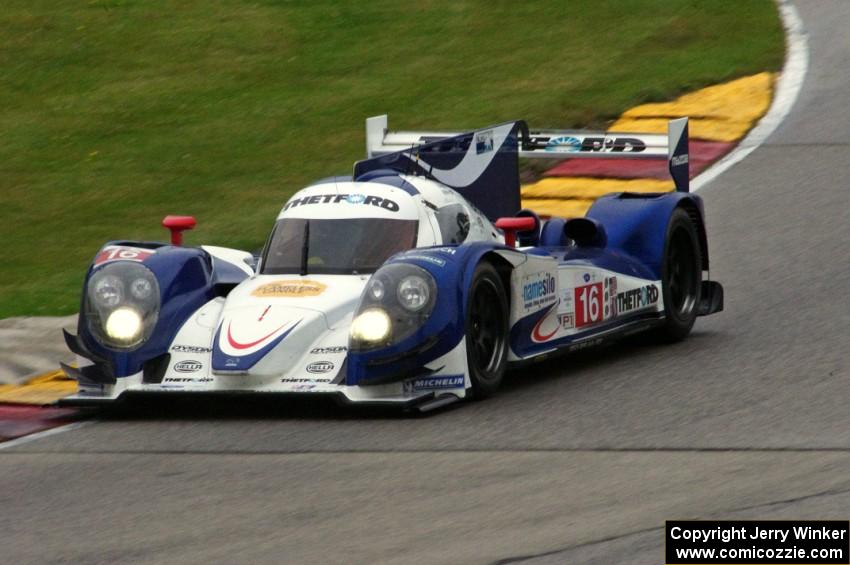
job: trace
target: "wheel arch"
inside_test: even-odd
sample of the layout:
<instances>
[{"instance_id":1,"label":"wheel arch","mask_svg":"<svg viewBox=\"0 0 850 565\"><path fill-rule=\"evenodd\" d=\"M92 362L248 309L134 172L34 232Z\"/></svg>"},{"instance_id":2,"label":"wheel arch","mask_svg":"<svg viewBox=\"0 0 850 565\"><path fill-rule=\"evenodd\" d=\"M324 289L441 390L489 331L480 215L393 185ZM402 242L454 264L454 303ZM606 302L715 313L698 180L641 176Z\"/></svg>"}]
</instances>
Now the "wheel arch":
<instances>
[{"instance_id":1,"label":"wheel arch","mask_svg":"<svg viewBox=\"0 0 850 565\"><path fill-rule=\"evenodd\" d=\"M511 306L511 276L514 266L512 263L495 251L484 254L478 262L488 262L495 268L501 281L507 297L507 303L509 310Z\"/></svg>"},{"instance_id":2,"label":"wheel arch","mask_svg":"<svg viewBox=\"0 0 850 565\"><path fill-rule=\"evenodd\" d=\"M703 270L709 270L709 255L706 229L700 201L699 204L691 198L686 198L679 201L677 208L683 209L688 215L696 228L699 240L701 257L701 266Z\"/></svg>"},{"instance_id":3,"label":"wheel arch","mask_svg":"<svg viewBox=\"0 0 850 565\"><path fill-rule=\"evenodd\" d=\"M691 193L672 192L668 193L615 193L606 195L596 200L585 216L596 220L604 225L608 236L608 248L617 250L637 259L649 268L660 278L662 259L664 252L667 227L674 210L682 208L693 221L699 235L703 269L707 269L709 264L707 238L703 216L703 204L700 197Z\"/></svg>"}]
</instances>

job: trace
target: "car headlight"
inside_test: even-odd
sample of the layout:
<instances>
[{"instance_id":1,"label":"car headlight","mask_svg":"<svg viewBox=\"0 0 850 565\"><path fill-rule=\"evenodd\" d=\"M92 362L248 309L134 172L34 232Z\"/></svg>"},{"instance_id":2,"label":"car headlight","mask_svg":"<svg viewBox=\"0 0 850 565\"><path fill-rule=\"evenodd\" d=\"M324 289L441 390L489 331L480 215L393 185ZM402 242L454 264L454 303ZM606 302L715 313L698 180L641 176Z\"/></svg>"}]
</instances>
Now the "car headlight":
<instances>
[{"instance_id":1,"label":"car headlight","mask_svg":"<svg viewBox=\"0 0 850 565\"><path fill-rule=\"evenodd\" d=\"M107 336L115 342L120 343L132 344L138 341L143 329L143 324L142 317L133 308L123 307L115 310L107 317L104 329Z\"/></svg>"},{"instance_id":2,"label":"car headlight","mask_svg":"<svg viewBox=\"0 0 850 565\"><path fill-rule=\"evenodd\" d=\"M93 298L100 306L107 307L115 307L122 302L124 294L124 286L122 280L116 276L108 275L104 275L97 280L93 286Z\"/></svg>"},{"instance_id":3,"label":"car headlight","mask_svg":"<svg viewBox=\"0 0 850 565\"><path fill-rule=\"evenodd\" d=\"M405 263L394 263L382 267L373 275L367 284L351 325L349 349L355 351L368 350L391 345L408 337L421 327L430 316L436 301L437 287L433 276L423 268Z\"/></svg>"},{"instance_id":4,"label":"car headlight","mask_svg":"<svg viewBox=\"0 0 850 565\"><path fill-rule=\"evenodd\" d=\"M387 339L391 332L391 322L389 317L385 311L381 309L376 308L369 309L359 314L352 322L350 333L353 339L367 343L379 343Z\"/></svg>"},{"instance_id":5,"label":"car headlight","mask_svg":"<svg viewBox=\"0 0 850 565\"><path fill-rule=\"evenodd\" d=\"M419 311L429 303L430 293L428 282L423 277L416 275L412 275L404 278L398 285L397 292L399 302L403 307L412 312Z\"/></svg>"},{"instance_id":6,"label":"car headlight","mask_svg":"<svg viewBox=\"0 0 850 565\"><path fill-rule=\"evenodd\" d=\"M84 313L88 327L92 335L105 346L116 349L134 349L144 343L150 336L158 318L160 303L159 285L154 274L140 263L127 261L118 261L106 265L96 270L89 279L85 299Z\"/></svg>"}]
</instances>

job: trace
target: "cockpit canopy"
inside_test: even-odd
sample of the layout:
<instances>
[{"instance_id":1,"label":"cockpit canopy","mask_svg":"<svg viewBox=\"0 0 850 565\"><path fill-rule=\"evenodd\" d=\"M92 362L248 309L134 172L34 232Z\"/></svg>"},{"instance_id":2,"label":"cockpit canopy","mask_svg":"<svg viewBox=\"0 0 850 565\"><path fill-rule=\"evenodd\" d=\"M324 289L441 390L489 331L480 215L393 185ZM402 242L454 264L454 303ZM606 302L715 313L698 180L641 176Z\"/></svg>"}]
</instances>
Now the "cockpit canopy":
<instances>
[{"instance_id":1,"label":"cockpit canopy","mask_svg":"<svg viewBox=\"0 0 850 565\"><path fill-rule=\"evenodd\" d=\"M277 221L264 251L261 268L261 274L355 274L374 273L391 255L416 247L418 220L377 218L316 219L285 217Z\"/></svg>"}]
</instances>

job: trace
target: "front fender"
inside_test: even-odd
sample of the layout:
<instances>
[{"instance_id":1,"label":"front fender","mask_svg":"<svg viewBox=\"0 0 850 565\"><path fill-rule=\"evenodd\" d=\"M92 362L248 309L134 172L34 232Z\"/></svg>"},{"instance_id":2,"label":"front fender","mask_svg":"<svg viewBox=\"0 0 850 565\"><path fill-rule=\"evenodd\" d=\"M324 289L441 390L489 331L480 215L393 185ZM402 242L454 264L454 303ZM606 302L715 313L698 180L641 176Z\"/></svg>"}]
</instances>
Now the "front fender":
<instances>
[{"instance_id":1,"label":"front fender","mask_svg":"<svg viewBox=\"0 0 850 565\"><path fill-rule=\"evenodd\" d=\"M105 365L104 372L119 377L132 375L142 371L146 362L166 353L178 330L192 314L216 296L216 286L219 282L211 255L202 249L174 246L152 243L122 241L109 243L99 252L85 277L78 327L78 340L90 354L95 364ZM119 247L151 250L142 255L141 263L153 273L160 287L160 304L159 315L150 338L136 349L127 351L109 348L100 343L93 335L85 315L86 294L90 277L108 261L101 261L105 249L113 249ZM227 271L227 283L233 282L233 272Z\"/></svg>"},{"instance_id":2,"label":"front fender","mask_svg":"<svg viewBox=\"0 0 850 565\"><path fill-rule=\"evenodd\" d=\"M425 270L434 277L437 288L437 298L432 314L420 328L410 336L391 346L364 352L350 351L348 358L346 385L376 384L410 378L422 373L424 366L451 351L459 344L465 333L464 323L468 292L473 274L478 263L488 254L496 251L512 249L493 242L475 242L453 246L415 249L393 256L386 263L409 263Z\"/></svg>"}]
</instances>

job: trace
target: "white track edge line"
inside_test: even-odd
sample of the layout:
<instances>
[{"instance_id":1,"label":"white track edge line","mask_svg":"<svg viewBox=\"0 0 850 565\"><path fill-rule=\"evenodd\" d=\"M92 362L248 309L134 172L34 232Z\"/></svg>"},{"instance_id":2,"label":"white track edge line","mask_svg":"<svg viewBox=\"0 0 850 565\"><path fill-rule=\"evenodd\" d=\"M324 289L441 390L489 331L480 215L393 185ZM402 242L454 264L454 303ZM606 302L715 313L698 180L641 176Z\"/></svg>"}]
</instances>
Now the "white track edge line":
<instances>
[{"instance_id":1,"label":"white track edge line","mask_svg":"<svg viewBox=\"0 0 850 565\"><path fill-rule=\"evenodd\" d=\"M807 35L796 7L790 0L776 0L786 34L787 56L778 82L774 99L768 112L740 143L735 149L694 179L691 184L691 192L695 192L711 182L724 172L742 160L765 142L787 116L798 98L807 72L809 60L809 51Z\"/></svg>"},{"instance_id":2,"label":"white track edge line","mask_svg":"<svg viewBox=\"0 0 850 565\"><path fill-rule=\"evenodd\" d=\"M94 423L94 420L85 420L64 425L52 428L20 437L15 439L0 443L0 450L9 449L47 437L74 430L88 425Z\"/></svg>"}]
</instances>

